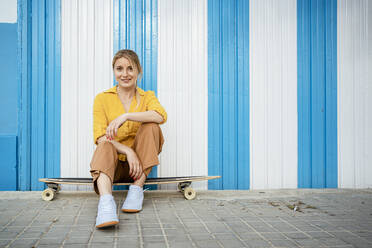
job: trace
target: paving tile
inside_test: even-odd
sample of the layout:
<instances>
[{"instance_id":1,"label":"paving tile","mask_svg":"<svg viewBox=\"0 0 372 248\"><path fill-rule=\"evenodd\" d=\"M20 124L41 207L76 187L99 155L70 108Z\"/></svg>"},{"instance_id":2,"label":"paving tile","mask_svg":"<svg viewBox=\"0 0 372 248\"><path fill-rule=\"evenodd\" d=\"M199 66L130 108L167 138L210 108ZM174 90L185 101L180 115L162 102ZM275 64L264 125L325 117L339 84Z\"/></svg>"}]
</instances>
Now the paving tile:
<instances>
[{"instance_id":1,"label":"paving tile","mask_svg":"<svg viewBox=\"0 0 372 248\"><path fill-rule=\"evenodd\" d=\"M214 240L200 240L195 242L196 246L202 248L212 248L221 247L220 243L218 242L220 241Z\"/></svg>"},{"instance_id":2,"label":"paving tile","mask_svg":"<svg viewBox=\"0 0 372 248\"><path fill-rule=\"evenodd\" d=\"M38 239L18 239L16 240L12 243L10 247L14 248L25 247L32 247L36 242L37 244Z\"/></svg>"},{"instance_id":3,"label":"paving tile","mask_svg":"<svg viewBox=\"0 0 372 248\"><path fill-rule=\"evenodd\" d=\"M267 242L269 241L261 240L248 240L244 241L244 242L247 247L254 248L263 248L272 247L271 243Z\"/></svg>"},{"instance_id":4,"label":"paving tile","mask_svg":"<svg viewBox=\"0 0 372 248\"><path fill-rule=\"evenodd\" d=\"M285 248L294 247L299 247L299 245L294 242L290 240L287 240L284 239L280 240L271 240L270 242L276 247L287 247Z\"/></svg>"},{"instance_id":5,"label":"paving tile","mask_svg":"<svg viewBox=\"0 0 372 248\"><path fill-rule=\"evenodd\" d=\"M0 247L4 247L12 241L11 239L0 239Z\"/></svg>"},{"instance_id":6,"label":"paving tile","mask_svg":"<svg viewBox=\"0 0 372 248\"><path fill-rule=\"evenodd\" d=\"M144 248L162 248L166 247L166 243L164 242L158 241L154 241L152 242L146 243L144 244Z\"/></svg>"}]
</instances>

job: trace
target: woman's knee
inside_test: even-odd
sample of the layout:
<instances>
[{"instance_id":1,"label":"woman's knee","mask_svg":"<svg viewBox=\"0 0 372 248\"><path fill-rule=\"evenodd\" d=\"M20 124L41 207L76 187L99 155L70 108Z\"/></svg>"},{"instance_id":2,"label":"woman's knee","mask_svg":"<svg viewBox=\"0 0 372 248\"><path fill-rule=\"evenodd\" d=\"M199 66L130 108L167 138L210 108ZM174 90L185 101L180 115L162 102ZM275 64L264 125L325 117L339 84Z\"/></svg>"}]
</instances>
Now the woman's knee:
<instances>
[{"instance_id":1,"label":"woman's knee","mask_svg":"<svg viewBox=\"0 0 372 248\"><path fill-rule=\"evenodd\" d=\"M147 123L142 123L141 126L143 128L159 128L159 124L154 122L149 122Z\"/></svg>"},{"instance_id":2,"label":"woman's knee","mask_svg":"<svg viewBox=\"0 0 372 248\"><path fill-rule=\"evenodd\" d=\"M141 133L146 132L144 133L153 132L159 132L160 128L159 124L158 123L150 122L149 123L145 123L141 124L140 128L139 128L138 132Z\"/></svg>"},{"instance_id":3,"label":"woman's knee","mask_svg":"<svg viewBox=\"0 0 372 248\"><path fill-rule=\"evenodd\" d=\"M92 158L91 163L91 169L93 170L97 170L101 171L104 169L112 168L115 169L116 167L118 157L116 149L112 143L108 142L102 142L97 145L97 146Z\"/></svg>"}]
</instances>

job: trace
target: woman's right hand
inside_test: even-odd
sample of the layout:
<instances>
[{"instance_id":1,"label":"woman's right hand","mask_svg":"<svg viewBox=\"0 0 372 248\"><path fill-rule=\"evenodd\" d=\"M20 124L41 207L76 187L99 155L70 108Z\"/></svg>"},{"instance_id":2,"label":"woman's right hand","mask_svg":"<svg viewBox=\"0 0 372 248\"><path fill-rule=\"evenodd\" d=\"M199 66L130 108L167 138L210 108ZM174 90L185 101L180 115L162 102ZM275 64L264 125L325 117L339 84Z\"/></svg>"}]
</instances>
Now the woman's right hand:
<instances>
[{"instance_id":1,"label":"woman's right hand","mask_svg":"<svg viewBox=\"0 0 372 248\"><path fill-rule=\"evenodd\" d=\"M143 172L142 170L142 166L137 156L137 155L133 149L130 149L126 154L128 163L129 165L129 175L135 180L139 179L141 176Z\"/></svg>"}]
</instances>

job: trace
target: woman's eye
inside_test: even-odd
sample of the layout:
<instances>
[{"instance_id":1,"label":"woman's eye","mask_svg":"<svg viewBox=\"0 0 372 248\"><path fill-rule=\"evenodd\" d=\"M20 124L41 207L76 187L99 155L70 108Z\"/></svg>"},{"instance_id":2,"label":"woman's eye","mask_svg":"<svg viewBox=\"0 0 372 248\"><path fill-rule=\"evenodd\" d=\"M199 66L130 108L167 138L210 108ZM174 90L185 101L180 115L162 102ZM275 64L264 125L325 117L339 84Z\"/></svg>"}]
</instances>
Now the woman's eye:
<instances>
[{"instance_id":1,"label":"woman's eye","mask_svg":"<svg viewBox=\"0 0 372 248\"><path fill-rule=\"evenodd\" d=\"M131 71L134 69L132 67L128 67L128 70Z\"/></svg>"}]
</instances>

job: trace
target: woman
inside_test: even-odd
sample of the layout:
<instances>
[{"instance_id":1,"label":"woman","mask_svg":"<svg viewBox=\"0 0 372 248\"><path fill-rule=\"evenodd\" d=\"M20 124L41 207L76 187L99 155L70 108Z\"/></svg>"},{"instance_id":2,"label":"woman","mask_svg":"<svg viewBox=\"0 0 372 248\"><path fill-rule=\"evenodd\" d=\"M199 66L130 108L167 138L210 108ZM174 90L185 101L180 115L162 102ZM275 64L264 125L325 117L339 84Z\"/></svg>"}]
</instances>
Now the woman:
<instances>
[{"instance_id":1,"label":"woman","mask_svg":"<svg viewBox=\"0 0 372 248\"><path fill-rule=\"evenodd\" d=\"M144 91L136 85L142 73L142 69L137 54L130 50L119 50L113 58L112 64L115 78L118 84L114 87L97 95L94 101L93 112L93 123L94 141L97 145L91 163L91 174L93 178L95 192L100 195L96 224L97 228L115 225L119 223L116 211L116 205L112 195L112 182L132 182L125 201L121 209L124 212L138 212L142 209L143 197L143 185L152 167L159 164L158 155L161 151L164 140L159 124L166 122L167 115L164 109L160 104L153 91Z\"/></svg>"}]
</instances>

